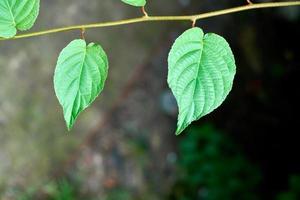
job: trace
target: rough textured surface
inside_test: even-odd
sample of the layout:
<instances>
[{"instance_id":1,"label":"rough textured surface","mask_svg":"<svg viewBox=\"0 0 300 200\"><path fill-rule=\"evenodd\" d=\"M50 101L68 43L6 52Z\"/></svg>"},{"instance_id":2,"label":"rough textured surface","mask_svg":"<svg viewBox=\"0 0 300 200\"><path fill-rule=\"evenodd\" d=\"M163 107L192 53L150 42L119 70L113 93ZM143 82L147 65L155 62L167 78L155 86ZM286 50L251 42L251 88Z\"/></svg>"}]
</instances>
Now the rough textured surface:
<instances>
[{"instance_id":1,"label":"rough textured surface","mask_svg":"<svg viewBox=\"0 0 300 200\"><path fill-rule=\"evenodd\" d=\"M0 3L0 14L1 12L0 19L0 37L9 38L10 38L16 35L18 29L22 31L30 29L33 25L39 13L40 0L27 0L19 1L5 0L1 0Z\"/></svg>"},{"instance_id":2,"label":"rough textured surface","mask_svg":"<svg viewBox=\"0 0 300 200\"><path fill-rule=\"evenodd\" d=\"M197 120L211 112L219 106L225 99L231 90L236 70L234 57L230 47L226 40L222 37L213 33L204 34L201 28L196 27L187 30L178 37L174 43L168 57L168 83L177 101L179 109L178 122L176 133L178 135L189 125L194 121Z\"/></svg>"},{"instance_id":3,"label":"rough textured surface","mask_svg":"<svg viewBox=\"0 0 300 200\"><path fill-rule=\"evenodd\" d=\"M63 109L64 115L68 130L71 130L79 114L83 111L93 102L103 89L107 78L109 66L107 56L101 45L93 43L87 44L83 39L76 39L66 46L61 52L58 59L54 75L54 87L56 95Z\"/></svg>"}]
</instances>

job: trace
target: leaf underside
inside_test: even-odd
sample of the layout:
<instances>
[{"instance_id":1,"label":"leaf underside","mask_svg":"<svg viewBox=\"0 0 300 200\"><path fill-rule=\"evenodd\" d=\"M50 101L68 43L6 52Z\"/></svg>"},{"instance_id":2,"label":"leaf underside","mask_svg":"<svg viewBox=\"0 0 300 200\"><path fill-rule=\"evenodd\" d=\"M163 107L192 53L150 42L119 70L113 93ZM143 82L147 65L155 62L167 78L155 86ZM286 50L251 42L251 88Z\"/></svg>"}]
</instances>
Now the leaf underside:
<instances>
[{"instance_id":1,"label":"leaf underside","mask_svg":"<svg viewBox=\"0 0 300 200\"><path fill-rule=\"evenodd\" d=\"M6 38L10 38L15 36L18 30L22 31L30 29L33 25L38 15L39 11L40 0L0 0L0 37Z\"/></svg>"},{"instance_id":2,"label":"leaf underside","mask_svg":"<svg viewBox=\"0 0 300 200\"><path fill-rule=\"evenodd\" d=\"M83 40L79 39L73 41L63 49L59 56L56 67L54 77L54 86L56 95L63 109L64 115L68 130L72 128L79 114L93 102L103 89L108 72L108 60L104 51L100 45L92 43L88 44Z\"/></svg>"},{"instance_id":3,"label":"leaf underside","mask_svg":"<svg viewBox=\"0 0 300 200\"><path fill-rule=\"evenodd\" d=\"M146 0L120 0L123 2L132 6L141 7L146 5Z\"/></svg>"},{"instance_id":4,"label":"leaf underside","mask_svg":"<svg viewBox=\"0 0 300 200\"><path fill-rule=\"evenodd\" d=\"M178 135L192 122L208 114L218 107L225 99L231 90L236 70L235 62L233 54L226 40L217 34L210 33L204 35L202 29L196 27L188 30L178 37L173 45L168 58L168 83L177 101L179 109L178 121L176 133Z\"/></svg>"}]
</instances>

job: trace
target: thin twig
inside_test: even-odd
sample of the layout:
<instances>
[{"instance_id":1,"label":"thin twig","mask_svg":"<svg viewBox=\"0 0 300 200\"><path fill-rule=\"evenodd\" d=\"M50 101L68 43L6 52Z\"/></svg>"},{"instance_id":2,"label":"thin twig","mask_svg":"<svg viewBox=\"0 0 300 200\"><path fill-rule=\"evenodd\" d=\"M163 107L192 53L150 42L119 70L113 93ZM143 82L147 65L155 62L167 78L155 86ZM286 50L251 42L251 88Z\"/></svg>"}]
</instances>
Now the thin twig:
<instances>
[{"instance_id":1,"label":"thin twig","mask_svg":"<svg viewBox=\"0 0 300 200\"><path fill-rule=\"evenodd\" d=\"M192 21L192 27L194 28L196 24L196 21L198 20L194 19Z\"/></svg>"},{"instance_id":2,"label":"thin twig","mask_svg":"<svg viewBox=\"0 0 300 200\"><path fill-rule=\"evenodd\" d=\"M81 31L81 39L85 40L85 28L82 28Z\"/></svg>"},{"instance_id":3,"label":"thin twig","mask_svg":"<svg viewBox=\"0 0 300 200\"><path fill-rule=\"evenodd\" d=\"M260 3L250 4L242 6L226 9L199 14L195 15L175 16L152 16L135 18L122 20L117 21L105 22L90 24L78 25L52 29L48 30L35 32L24 34L18 35L12 38L0 38L0 40L8 40L26 38L44 35L55 33L68 31L82 29L87 29L105 27L117 26L121 25L137 23L155 21L191 21L195 19L197 20L217 16L249 10L276 7L299 6L300 6L300 1L293 1L289 2L280 2Z\"/></svg>"},{"instance_id":4,"label":"thin twig","mask_svg":"<svg viewBox=\"0 0 300 200\"><path fill-rule=\"evenodd\" d=\"M254 3L250 0L247 0L248 5L252 5Z\"/></svg>"},{"instance_id":5,"label":"thin twig","mask_svg":"<svg viewBox=\"0 0 300 200\"><path fill-rule=\"evenodd\" d=\"M144 5L141 9L144 16L145 17L149 17L148 13L146 11Z\"/></svg>"}]
</instances>

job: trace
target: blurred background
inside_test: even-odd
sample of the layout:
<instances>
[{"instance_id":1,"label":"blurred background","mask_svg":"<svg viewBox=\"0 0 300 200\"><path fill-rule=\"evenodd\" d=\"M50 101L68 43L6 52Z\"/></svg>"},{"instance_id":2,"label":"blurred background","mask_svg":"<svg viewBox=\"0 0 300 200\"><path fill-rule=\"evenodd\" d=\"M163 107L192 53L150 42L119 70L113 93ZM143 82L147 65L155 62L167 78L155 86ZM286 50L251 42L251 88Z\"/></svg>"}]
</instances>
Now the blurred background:
<instances>
[{"instance_id":1,"label":"blurred background","mask_svg":"<svg viewBox=\"0 0 300 200\"><path fill-rule=\"evenodd\" d=\"M109 77L104 91L97 99L92 106L82 113L72 131L67 133L60 106L55 96L53 86L53 74L59 52L73 39L80 37L80 31L66 32L32 38L0 42L0 200L29 200L33 199L50 200L237 200L273 199L278 200L300 200L299 121L299 85L300 63L299 59L300 47L300 7L256 10L199 20L196 25L203 28L204 32L214 32L225 37L230 44L236 57L237 73L233 89L226 101L216 111L194 123L180 136L175 136L177 105L166 83L167 71L167 54L175 38L185 30L191 27L191 22L156 22L87 30L86 40L100 43L108 54L110 63ZM126 5L117 0L42 0L39 17L32 31L41 30L68 25L90 23L123 19L142 15L140 10ZM245 4L247 0L148 0L147 10L150 15L182 15L206 12Z\"/></svg>"}]
</instances>

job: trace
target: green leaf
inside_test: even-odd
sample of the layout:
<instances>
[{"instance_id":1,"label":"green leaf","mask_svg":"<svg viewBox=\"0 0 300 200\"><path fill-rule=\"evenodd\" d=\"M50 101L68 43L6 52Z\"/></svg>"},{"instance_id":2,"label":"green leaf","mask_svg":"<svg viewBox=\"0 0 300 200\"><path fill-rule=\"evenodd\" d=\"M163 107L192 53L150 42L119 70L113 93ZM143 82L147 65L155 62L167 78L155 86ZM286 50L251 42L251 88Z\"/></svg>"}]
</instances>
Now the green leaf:
<instances>
[{"instance_id":1,"label":"green leaf","mask_svg":"<svg viewBox=\"0 0 300 200\"><path fill-rule=\"evenodd\" d=\"M179 113L176 134L179 134L192 122L211 112L219 106L225 99L228 94L231 90L236 70L235 62L233 54L228 44L225 39L218 35L211 33L204 35L203 31L199 28L191 28L178 37L173 45L168 57L168 83L177 101L179 109Z\"/></svg>"},{"instance_id":2,"label":"green leaf","mask_svg":"<svg viewBox=\"0 0 300 200\"><path fill-rule=\"evenodd\" d=\"M123 2L130 5L138 7L141 7L146 5L146 0L120 0Z\"/></svg>"},{"instance_id":3,"label":"green leaf","mask_svg":"<svg viewBox=\"0 0 300 200\"><path fill-rule=\"evenodd\" d=\"M88 44L83 40L79 39L73 41L63 49L59 56L56 67L54 77L54 86L57 97L63 108L64 116L69 131L72 128L78 115L93 102L103 89L108 72L108 60L104 51L100 45L92 43Z\"/></svg>"},{"instance_id":4,"label":"green leaf","mask_svg":"<svg viewBox=\"0 0 300 200\"><path fill-rule=\"evenodd\" d=\"M39 11L40 0L0 0L0 37L6 38L10 38L15 36L17 32L17 30L21 30L22 31L30 29L33 25L38 15Z\"/></svg>"}]
</instances>

